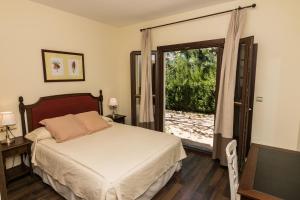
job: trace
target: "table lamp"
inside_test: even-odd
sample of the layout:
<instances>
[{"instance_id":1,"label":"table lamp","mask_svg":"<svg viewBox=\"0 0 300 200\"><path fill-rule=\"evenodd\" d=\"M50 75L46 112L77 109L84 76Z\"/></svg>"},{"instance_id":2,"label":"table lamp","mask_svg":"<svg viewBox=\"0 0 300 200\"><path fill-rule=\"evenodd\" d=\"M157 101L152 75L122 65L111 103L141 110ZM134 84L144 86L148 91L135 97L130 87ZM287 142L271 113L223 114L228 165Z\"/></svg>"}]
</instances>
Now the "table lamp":
<instances>
[{"instance_id":1,"label":"table lamp","mask_svg":"<svg viewBox=\"0 0 300 200\"><path fill-rule=\"evenodd\" d=\"M10 129L10 126L12 126L16 124L16 121L15 116L13 112L0 112L0 127L5 127L6 135L6 136L5 140L1 141L2 144L6 144L9 145L15 141L14 139L15 137L12 133Z\"/></svg>"},{"instance_id":2,"label":"table lamp","mask_svg":"<svg viewBox=\"0 0 300 200\"><path fill-rule=\"evenodd\" d=\"M116 109L118 105L117 99L115 98L110 98L109 101L109 105L112 109L113 110L112 115L113 118L115 118L116 113Z\"/></svg>"}]
</instances>

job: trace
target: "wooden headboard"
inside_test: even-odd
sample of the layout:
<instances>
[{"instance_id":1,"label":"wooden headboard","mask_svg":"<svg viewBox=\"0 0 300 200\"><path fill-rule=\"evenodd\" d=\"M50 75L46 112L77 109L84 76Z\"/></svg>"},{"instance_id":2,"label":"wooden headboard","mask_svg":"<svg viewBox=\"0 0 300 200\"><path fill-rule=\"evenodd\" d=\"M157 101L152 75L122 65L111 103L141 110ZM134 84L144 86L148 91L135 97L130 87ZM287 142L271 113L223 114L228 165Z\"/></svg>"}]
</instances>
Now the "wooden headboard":
<instances>
[{"instance_id":1,"label":"wooden headboard","mask_svg":"<svg viewBox=\"0 0 300 200\"><path fill-rule=\"evenodd\" d=\"M30 105L24 105L24 99L21 95L19 98L19 109L21 117L22 129L23 137L27 133L41 126L39 123L43 119L56 117L61 116L68 114L75 114L83 112L92 111L97 111L101 115L103 115L103 98L102 91L101 89L99 97L95 97L89 93L84 93L66 94L42 97L35 103ZM26 124L25 119L27 119L27 129Z\"/></svg>"}]
</instances>

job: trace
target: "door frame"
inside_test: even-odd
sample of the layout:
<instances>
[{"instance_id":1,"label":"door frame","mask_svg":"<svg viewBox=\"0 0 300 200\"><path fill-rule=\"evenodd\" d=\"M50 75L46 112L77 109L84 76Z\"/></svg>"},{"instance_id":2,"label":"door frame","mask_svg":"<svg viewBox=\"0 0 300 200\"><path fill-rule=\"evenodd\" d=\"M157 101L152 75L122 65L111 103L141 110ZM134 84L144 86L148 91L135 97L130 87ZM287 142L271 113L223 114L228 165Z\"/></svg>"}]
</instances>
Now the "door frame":
<instances>
[{"instance_id":1,"label":"door frame","mask_svg":"<svg viewBox=\"0 0 300 200\"><path fill-rule=\"evenodd\" d=\"M246 158L248 155L248 151L249 153L251 143L252 127L253 120L254 102L255 89L256 73L257 62L258 44L256 43L254 43L253 48L253 54L251 71L250 90L251 91L250 96L249 109L248 124L251 126L248 126L247 144L246 149Z\"/></svg>"},{"instance_id":2,"label":"door frame","mask_svg":"<svg viewBox=\"0 0 300 200\"><path fill-rule=\"evenodd\" d=\"M157 47L157 55L156 76L155 74L156 80L156 92L157 90L156 99L157 103L155 109L155 119L156 121L155 126L155 130L163 132L164 128L164 111L165 107L164 100L164 89L165 85L164 76L164 53L166 52L173 51L186 50L204 48L217 47L223 51L225 41L224 37L223 39L219 39L202 41L187 43L176 44L172 45L160 46ZM219 84L219 76L222 63L221 62L217 62L217 69L216 92L216 103L217 101L218 92ZM222 57L222 52L218 52L218 59L219 61Z\"/></svg>"},{"instance_id":3,"label":"door frame","mask_svg":"<svg viewBox=\"0 0 300 200\"><path fill-rule=\"evenodd\" d=\"M248 57L245 61L245 65L249 66L244 72L244 77L247 77L245 83L246 89L242 93L242 103L240 104L241 108L242 116L242 120L239 124L238 131L238 146L239 166L242 167L249 150L251 142L252 128L253 109L254 99L255 83L256 75L256 66L258 45L254 41L254 36L248 36L250 37L240 38L240 45L243 44L249 46L245 53ZM222 60L225 41L225 39L218 39L214 40L210 40L197 42L177 44L164 46L159 46L157 49L157 61L155 78L156 84L156 97L157 103L155 109L155 129L159 131L164 131L164 111L165 107L164 100L164 92L165 84L164 75L165 71L164 66L164 52L174 51L194 49L200 48L219 47L218 57L218 61ZM216 91L216 104L218 100L219 80L220 72L222 63L218 62L217 70ZM234 102L235 106L240 102ZM232 138L236 139L234 133Z\"/></svg>"}]
</instances>

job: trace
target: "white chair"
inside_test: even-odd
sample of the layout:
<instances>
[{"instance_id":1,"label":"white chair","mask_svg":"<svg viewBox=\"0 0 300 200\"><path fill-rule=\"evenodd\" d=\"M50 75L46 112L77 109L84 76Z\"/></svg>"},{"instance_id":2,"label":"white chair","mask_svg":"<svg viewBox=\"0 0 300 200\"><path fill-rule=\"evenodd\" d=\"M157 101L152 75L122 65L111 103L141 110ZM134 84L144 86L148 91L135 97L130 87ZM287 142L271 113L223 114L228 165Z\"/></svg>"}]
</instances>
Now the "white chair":
<instances>
[{"instance_id":1,"label":"white chair","mask_svg":"<svg viewBox=\"0 0 300 200\"><path fill-rule=\"evenodd\" d=\"M231 200L240 200L240 196L237 192L239 184L238 166L237 163L237 151L236 153L237 144L236 140L232 140L227 146L226 149L226 153L228 166L229 178L230 184Z\"/></svg>"}]
</instances>

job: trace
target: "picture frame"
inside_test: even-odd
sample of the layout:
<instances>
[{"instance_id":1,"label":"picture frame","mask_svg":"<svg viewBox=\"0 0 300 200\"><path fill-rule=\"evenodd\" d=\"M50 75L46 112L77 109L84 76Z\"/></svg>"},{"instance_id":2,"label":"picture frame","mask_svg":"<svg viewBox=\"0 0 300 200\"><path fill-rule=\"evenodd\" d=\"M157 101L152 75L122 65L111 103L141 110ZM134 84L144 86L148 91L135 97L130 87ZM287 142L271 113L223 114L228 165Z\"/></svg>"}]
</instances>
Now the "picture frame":
<instances>
[{"instance_id":1,"label":"picture frame","mask_svg":"<svg viewBox=\"0 0 300 200\"><path fill-rule=\"evenodd\" d=\"M84 54L80 53L68 52L43 49L41 50L42 56L43 66L44 82L60 82L81 81L85 81L84 55Z\"/></svg>"}]
</instances>

